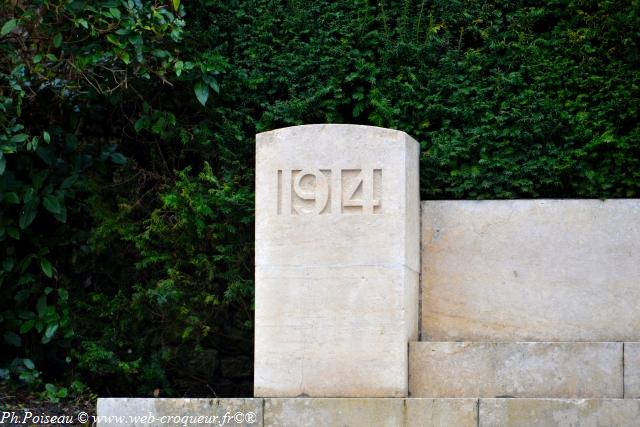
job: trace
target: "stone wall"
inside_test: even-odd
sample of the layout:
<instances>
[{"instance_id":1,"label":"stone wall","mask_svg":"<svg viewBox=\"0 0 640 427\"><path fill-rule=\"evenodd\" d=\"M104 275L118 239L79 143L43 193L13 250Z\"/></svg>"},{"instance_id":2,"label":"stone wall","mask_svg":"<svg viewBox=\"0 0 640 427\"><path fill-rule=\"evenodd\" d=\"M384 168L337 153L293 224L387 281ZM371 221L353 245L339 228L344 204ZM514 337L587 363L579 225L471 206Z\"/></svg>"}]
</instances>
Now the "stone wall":
<instances>
[{"instance_id":1,"label":"stone wall","mask_svg":"<svg viewBox=\"0 0 640 427\"><path fill-rule=\"evenodd\" d=\"M410 136L395 130L349 125L311 125L276 130L258 135L256 178L256 335L254 399L99 399L98 416L173 415L214 415L220 425L294 426L511 426L638 426L640 408L640 200L567 200L423 201L420 208L418 189L418 145ZM150 425L129 419L116 423L101 418L99 425ZM244 371L237 366L226 366L227 371Z\"/></svg>"},{"instance_id":2,"label":"stone wall","mask_svg":"<svg viewBox=\"0 0 640 427\"><path fill-rule=\"evenodd\" d=\"M422 341L640 341L640 200L621 200L520 200L490 201L427 201L422 203Z\"/></svg>"}]
</instances>

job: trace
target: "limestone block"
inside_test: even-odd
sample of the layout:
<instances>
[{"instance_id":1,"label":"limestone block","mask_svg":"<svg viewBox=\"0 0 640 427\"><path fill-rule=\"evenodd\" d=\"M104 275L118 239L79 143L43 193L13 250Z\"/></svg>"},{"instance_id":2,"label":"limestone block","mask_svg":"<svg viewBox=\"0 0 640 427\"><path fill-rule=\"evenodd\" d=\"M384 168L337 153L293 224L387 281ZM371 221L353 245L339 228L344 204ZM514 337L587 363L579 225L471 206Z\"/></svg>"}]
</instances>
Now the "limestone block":
<instances>
[{"instance_id":1,"label":"limestone block","mask_svg":"<svg viewBox=\"0 0 640 427\"><path fill-rule=\"evenodd\" d=\"M264 409L264 425L271 427L331 427L335 426L348 427L368 427L372 426L387 427L398 427L404 425L404 399L384 398L371 399L367 398L266 398Z\"/></svg>"},{"instance_id":2,"label":"limestone block","mask_svg":"<svg viewBox=\"0 0 640 427\"><path fill-rule=\"evenodd\" d=\"M640 398L640 342L626 342L624 345L624 398Z\"/></svg>"},{"instance_id":3,"label":"limestone block","mask_svg":"<svg viewBox=\"0 0 640 427\"><path fill-rule=\"evenodd\" d=\"M520 200L498 201L430 201L422 203L422 279L423 283L422 340L442 341L640 341L640 255L640 200Z\"/></svg>"},{"instance_id":4,"label":"limestone block","mask_svg":"<svg viewBox=\"0 0 640 427\"><path fill-rule=\"evenodd\" d=\"M373 127L348 125L308 125L277 130L257 135L256 173L256 271L254 395L269 397L294 397L300 395L326 397L394 397L407 395L407 343L417 338L418 321L419 217L418 144L403 132Z\"/></svg>"},{"instance_id":5,"label":"limestone block","mask_svg":"<svg viewBox=\"0 0 640 427\"><path fill-rule=\"evenodd\" d=\"M177 426L184 427L210 425L241 426L262 427L263 415L263 400L250 398L233 399L143 398L99 398L97 404L97 427L156 427Z\"/></svg>"},{"instance_id":6,"label":"limestone block","mask_svg":"<svg viewBox=\"0 0 640 427\"><path fill-rule=\"evenodd\" d=\"M255 360L255 394L261 396L286 396L291 393L321 396L406 396L408 372L407 367L407 334L401 330L405 322L403 286L410 283L417 287L418 275L405 267L390 268L380 267L345 267L308 269L270 268L257 267L256 272L261 278L261 304L272 308L268 313L256 312L256 325L261 325L255 337L257 355L260 349L262 357Z\"/></svg>"},{"instance_id":7,"label":"limestone block","mask_svg":"<svg viewBox=\"0 0 640 427\"><path fill-rule=\"evenodd\" d=\"M479 427L604 427L633 427L638 426L640 418L640 401L635 399L592 399L580 400L558 399L480 399Z\"/></svg>"},{"instance_id":8,"label":"limestone block","mask_svg":"<svg viewBox=\"0 0 640 427\"><path fill-rule=\"evenodd\" d=\"M405 427L477 427L478 419L478 399L469 399L447 398L441 399L419 398L410 398L406 400L406 410Z\"/></svg>"},{"instance_id":9,"label":"limestone block","mask_svg":"<svg viewBox=\"0 0 640 427\"><path fill-rule=\"evenodd\" d=\"M390 398L272 398L265 399L264 416L264 425L271 427L320 427L325 426L358 427L383 426L396 427L477 427L477 399L412 399Z\"/></svg>"},{"instance_id":10,"label":"limestone block","mask_svg":"<svg viewBox=\"0 0 640 427\"><path fill-rule=\"evenodd\" d=\"M540 342L496 343L468 342L415 342L410 344L410 393L412 397L509 397L598 398L623 398L622 343L548 343Z\"/></svg>"}]
</instances>

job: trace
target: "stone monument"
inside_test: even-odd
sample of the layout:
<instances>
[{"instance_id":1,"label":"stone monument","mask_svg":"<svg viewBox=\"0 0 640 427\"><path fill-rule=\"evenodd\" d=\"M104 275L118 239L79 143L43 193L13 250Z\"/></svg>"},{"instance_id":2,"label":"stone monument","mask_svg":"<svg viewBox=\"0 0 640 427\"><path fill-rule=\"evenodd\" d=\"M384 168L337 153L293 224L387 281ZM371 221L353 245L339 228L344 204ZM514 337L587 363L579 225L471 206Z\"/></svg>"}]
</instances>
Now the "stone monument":
<instances>
[{"instance_id":1,"label":"stone monument","mask_svg":"<svg viewBox=\"0 0 640 427\"><path fill-rule=\"evenodd\" d=\"M331 124L297 126L258 134L256 151L255 352L255 396L262 397L403 397L408 393L408 343L417 339L420 255L419 145L404 132L368 126Z\"/></svg>"},{"instance_id":2,"label":"stone monument","mask_svg":"<svg viewBox=\"0 0 640 427\"><path fill-rule=\"evenodd\" d=\"M401 131L354 125L308 125L275 130L257 135L256 179L255 358L255 399L98 399L98 427L125 427L220 425L263 427L369 426L410 427L639 426L640 414L640 200L578 200L424 201L419 207L418 143Z\"/></svg>"}]
</instances>

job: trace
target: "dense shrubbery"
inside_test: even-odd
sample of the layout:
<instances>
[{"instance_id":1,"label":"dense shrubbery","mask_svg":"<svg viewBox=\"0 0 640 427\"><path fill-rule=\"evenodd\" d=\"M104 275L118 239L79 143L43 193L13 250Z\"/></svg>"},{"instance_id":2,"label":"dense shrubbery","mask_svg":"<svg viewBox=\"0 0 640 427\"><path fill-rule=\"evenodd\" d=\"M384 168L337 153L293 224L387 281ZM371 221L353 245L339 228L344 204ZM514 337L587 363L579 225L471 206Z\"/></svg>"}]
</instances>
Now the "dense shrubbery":
<instances>
[{"instance_id":1,"label":"dense shrubbery","mask_svg":"<svg viewBox=\"0 0 640 427\"><path fill-rule=\"evenodd\" d=\"M84 384L101 393L149 395L157 387L164 393L240 395L250 392L250 372L243 368L252 348L253 145L255 132L296 124L329 122L369 124L405 130L422 143L422 197L429 198L594 197L638 197L640 193L640 6L637 2L572 0L547 2L374 1L221 1L73 0L10 1L0 6L0 306L0 375L15 385L29 384L53 400L82 390Z\"/></svg>"}]
</instances>

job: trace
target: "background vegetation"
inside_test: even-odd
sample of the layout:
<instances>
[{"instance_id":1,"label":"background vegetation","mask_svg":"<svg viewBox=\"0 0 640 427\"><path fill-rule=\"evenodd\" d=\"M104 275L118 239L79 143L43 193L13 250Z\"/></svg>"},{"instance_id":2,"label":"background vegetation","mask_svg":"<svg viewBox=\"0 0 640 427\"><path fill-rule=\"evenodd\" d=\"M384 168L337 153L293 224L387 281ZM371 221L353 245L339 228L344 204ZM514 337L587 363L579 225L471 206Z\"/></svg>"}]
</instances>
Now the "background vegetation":
<instances>
[{"instance_id":1,"label":"background vegetation","mask_svg":"<svg viewBox=\"0 0 640 427\"><path fill-rule=\"evenodd\" d=\"M182 0L5 0L0 7L0 367L0 377L14 387L28 387L55 401L90 389L102 395L189 395L245 396L251 394L254 134L289 125L330 122L367 124L405 130L422 144L422 198L640 197L640 4L637 0L463 1L453 0L383 1L353 0Z\"/></svg>"}]
</instances>

